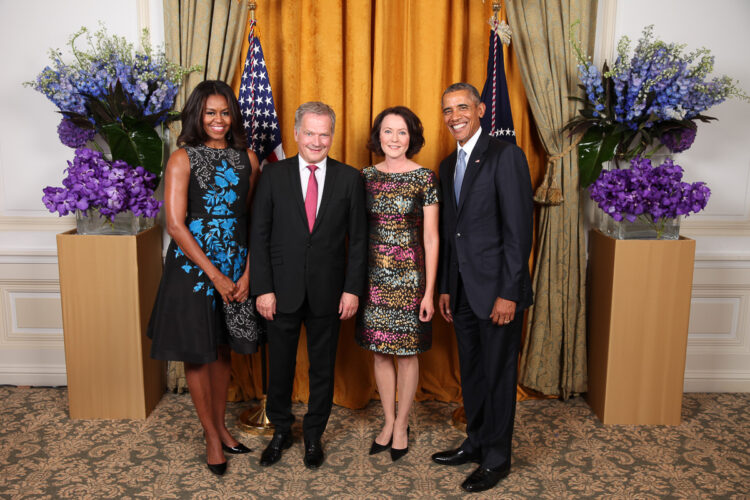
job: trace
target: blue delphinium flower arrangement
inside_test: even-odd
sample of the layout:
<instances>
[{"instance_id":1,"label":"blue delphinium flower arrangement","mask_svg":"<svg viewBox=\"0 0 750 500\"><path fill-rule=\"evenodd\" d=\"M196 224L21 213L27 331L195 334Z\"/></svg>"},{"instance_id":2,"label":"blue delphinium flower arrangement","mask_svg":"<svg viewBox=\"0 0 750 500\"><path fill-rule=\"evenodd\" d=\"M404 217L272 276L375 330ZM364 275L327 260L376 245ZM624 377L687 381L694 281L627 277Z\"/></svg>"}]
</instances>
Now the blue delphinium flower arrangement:
<instances>
[{"instance_id":1,"label":"blue delphinium flower arrangement","mask_svg":"<svg viewBox=\"0 0 750 500\"><path fill-rule=\"evenodd\" d=\"M122 160L109 161L103 157L103 153L84 147L75 150L74 161L68 162L67 175L62 181L63 187L45 187L43 201L50 212L57 212L62 216L79 210L85 212L92 208L98 210L101 215L112 220L119 213L130 210L135 216L156 217L163 202L153 199L153 194L157 177L140 166L133 168Z\"/></svg>"},{"instance_id":2,"label":"blue delphinium flower arrangement","mask_svg":"<svg viewBox=\"0 0 750 500\"><path fill-rule=\"evenodd\" d=\"M200 67L183 68L167 60L163 50L153 51L148 39L148 32L144 30L141 40L142 49L137 50L123 37L108 34L104 27L93 33L84 26L70 37L68 45L75 61L68 63L63 60L63 54L58 50L50 50L51 65L45 67L35 79L24 84L45 95L58 109L63 116L63 122L58 130L62 143L74 148L81 147L81 138L92 131L101 134L110 149L113 160L122 160L132 166L140 166L157 175L161 175L164 153L164 145L160 135L155 129L179 114L170 112L184 76ZM81 40L86 40L88 48L79 47Z\"/></svg>"},{"instance_id":3,"label":"blue delphinium flower arrangement","mask_svg":"<svg viewBox=\"0 0 750 500\"><path fill-rule=\"evenodd\" d=\"M603 162L611 160L629 160L638 155L649 155L664 144L673 152L683 151L692 145L697 127L696 120L707 122L714 119L701 113L731 97L749 99L729 76L709 77L714 65L714 58L708 49L702 48L686 54L684 44L666 43L653 37L653 26L647 26L631 57L629 37L624 37L619 41L615 63L610 69L605 62L601 71L585 56L578 41L571 40L579 62L579 77L587 98L577 100L584 102L580 114L565 126L575 134L583 134L579 147L580 184L584 187L592 183L600 174Z\"/></svg>"},{"instance_id":4,"label":"blue delphinium flower arrangement","mask_svg":"<svg viewBox=\"0 0 750 500\"><path fill-rule=\"evenodd\" d=\"M638 156L631 160L629 169L615 169L602 172L589 188L592 200L606 213L617 221L625 220L632 222L641 219L656 230L657 239L660 239L667 221L701 211L705 208L711 193L710 189L703 182L687 183L682 181L683 169L671 159L667 159L660 165L654 167L650 159Z\"/></svg>"}]
</instances>

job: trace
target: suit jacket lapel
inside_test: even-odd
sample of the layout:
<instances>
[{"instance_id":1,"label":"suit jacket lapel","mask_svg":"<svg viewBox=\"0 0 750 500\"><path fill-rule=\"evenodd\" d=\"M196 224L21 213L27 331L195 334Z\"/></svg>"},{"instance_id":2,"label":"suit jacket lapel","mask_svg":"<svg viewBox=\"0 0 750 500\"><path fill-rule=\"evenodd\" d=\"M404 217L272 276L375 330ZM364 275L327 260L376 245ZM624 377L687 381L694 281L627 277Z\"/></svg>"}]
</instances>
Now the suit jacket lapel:
<instances>
[{"instance_id":1,"label":"suit jacket lapel","mask_svg":"<svg viewBox=\"0 0 750 500\"><path fill-rule=\"evenodd\" d=\"M479 171L483 164L484 155L489 143L489 139L487 135L482 132L468 160L466 170L461 188L458 207L459 214L467 196L470 191L471 187L477 176Z\"/></svg>"},{"instance_id":2,"label":"suit jacket lapel","mask_svg":"<svg viewBox=\"0 0 750 500\"><path fill-rule=\"evenodd\" d=\"M298 212L302 218L305 228L307 228L307 218L304 203L304 196L302 191L299 168L299 160L297 155L296 155L290 159L290 163L288 171L290 185L292 193L292 196L298 208Z\"/></svg>"},{"instance_id":3,"label":"suit jacket lapel","mask_svg":"<svg viewBox=\"0 0 750 500\"><path fill-rule=\"evenodd\" d=\"M337 177L335 174L336 164L337 162L329 157L327 161L323 191L320 205L318 208L316 219L313 228L313 233L319 225L322 218L325 214L326 210L330 204L330 201L335 190Z\"/></svg>"}]
</instances>

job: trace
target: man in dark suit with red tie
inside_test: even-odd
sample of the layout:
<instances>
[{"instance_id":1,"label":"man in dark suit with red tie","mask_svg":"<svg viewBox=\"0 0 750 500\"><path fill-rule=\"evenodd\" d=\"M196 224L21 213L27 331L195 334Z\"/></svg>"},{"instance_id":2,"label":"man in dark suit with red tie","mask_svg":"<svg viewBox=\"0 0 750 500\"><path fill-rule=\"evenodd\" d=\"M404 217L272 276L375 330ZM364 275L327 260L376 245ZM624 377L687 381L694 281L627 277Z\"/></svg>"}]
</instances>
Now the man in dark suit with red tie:
<instances>
[{"instance_id":1,"label":"man in dark suit with red tie","mask_svg":"<svg viewBox=\"0 0 750 500\"><path fill-rule=\"evenodd\" d=\"M295 114L294 138L298 145L298 155L266 166L259 181L254 197L250 235L250 270L251 292L256 298L256 309L268 321L269 381L266 410L275 430L273 437L261 456L260 465L270 465L281 459L282 451L292 445L291 428L294 418L291 412L291 400L300 327L305 324L310 365L308 410L303 420L304 464L313 470L322 464L324 457L321 441L332 407L334 384L334 370L340 321L353 317L365 287L367 259L367 234L363 184L359 170L327 157L333 137L336 116L329 106L320 102L308 102L300 106Z\"/></svg>"},{"instance_id":2,"label":"man in dark suit with red tie","mask_svg":"<svg viewBox=\"0 0 750 500\"><path fill-rule=\"evenodd\" d=\"M524 152L515 145L492 138L479 125L485 109L477 90L467 83L456 83L447 88L442 97L442 111L445 124L457 142L457 149L442 162L439 170L444 201L441 205L440 264L438 277L439 309L443 317L454 324L458 348L463 398L467 421L467 437L459 448L434 454L432 460L442 465L458 465L473 461L480 464L460 486L468 492L483 491L493 487L510 472L511 448L516 396L517 367L524 309L532 304L532 292L528 261L531 249L533 204L529 171Z\"/></svg>"}]
</instances>

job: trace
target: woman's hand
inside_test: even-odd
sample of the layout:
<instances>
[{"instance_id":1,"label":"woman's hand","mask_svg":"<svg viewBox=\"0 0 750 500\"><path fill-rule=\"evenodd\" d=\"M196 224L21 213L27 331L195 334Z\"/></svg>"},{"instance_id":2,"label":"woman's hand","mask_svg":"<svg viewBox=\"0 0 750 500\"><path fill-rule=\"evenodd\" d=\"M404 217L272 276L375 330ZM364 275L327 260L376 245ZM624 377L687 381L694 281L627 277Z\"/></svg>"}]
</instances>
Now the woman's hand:
<instances>
[{"instance_id":1,"label":"woman's hand","mask_svg":"<svg viewBox=\"0 0 750 500\"><path fill-rule=\"evenodd\" d=\"M248 298L249 294L249 275L246 271L239 279L236 284L236 288L234 292L232 297L234 301L240 302L244 302Z\"/></svg>"},{"instance_id":2,"label":"woman's hand","mask_svg":"<svg viewBox=\"0 0 750 500\"><path fill-rule=\"evenodd\" d=\"M419 319L422 322L429 322L432 318L434 314L434 302L433 297L425 295L421 301Z\"/></svg>"},{"instance_id":3,"label":"woman's hand","mask_svg":"<svg viewBox=\"0 0 750 500\"><path fill-rule=\"evenodd\" d=\"M214 287L221 296L222 300L226 303L236 300L234 298L234 294L238 286L230 279L222 273L218 273L216 277L212 278L212 282Z\"/></svg>"}]
</instances>

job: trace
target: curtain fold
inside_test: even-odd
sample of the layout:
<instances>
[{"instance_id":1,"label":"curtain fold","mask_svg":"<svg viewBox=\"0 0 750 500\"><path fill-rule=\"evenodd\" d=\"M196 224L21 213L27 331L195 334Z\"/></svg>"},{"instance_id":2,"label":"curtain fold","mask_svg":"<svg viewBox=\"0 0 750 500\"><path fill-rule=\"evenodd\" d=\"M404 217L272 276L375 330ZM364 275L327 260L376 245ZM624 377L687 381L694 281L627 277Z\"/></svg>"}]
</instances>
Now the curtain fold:
<instances>
[{"instance_id":1,"label":"curtain fold","mask_svg":"<svg viewBox=\"0 0 750 500\"><path fill-rule=\"evenodd\" d=\"M197 84L207 79L221 80L230 83L241 57L242 37L248 13L247 2L234 0L164 0L165 51L168 59L185 67L200 65L204 70L187 75L176 98L174 109L181 110L188 96ZM167 383L169 388L181 392L187 388L182 362L168 362ZM176 140L181 131L181 122L177 120L169 123L169 147L172 152L176 147Z\"/></svg>"},{"instance_id":2,"label":"curtain fold","mask_svg":"<svg viewBox=\"0 0 750 500\"><path fill-rule=\"evenodd\" d=\"M567 398L576 393L586 392L587 387L586 348L586 291L585 286L586 262L582 212L580 208L577 153L568 134L560 130L577 112L578 108L571 96L583 97L582 91L578 88L577 63L570 41L571 36L580 37L583 47L593 52L597 2L593 0L569 0L565 2L539 0L507 1L509 22L514 32L514 48L521 65L521 73L542 144L550 158L565 153L557 162L551 184L561 187L563 198L562 205L545 205L538 210L536 260L533 279L535 303L528 316L528 331L523 344L520 364L519 383L542 393ZM580 21L575 32L571 33L571 24Z\"/></svg>"},{"instance_id":3,"label":"curtain fold","mask_svg":"<svg viewBox=\"0 0 750 500\"><path fill-rule=\"evenodd\" d=\"M174 109L181 110L187 98L197 84L208 79L220 80L230 83L241 58L242 38L248 13L247 2L234 0L163 0L165 35L165 51L168 59L185 67L200 65L204 70L187 75L175 101ZM174 149L176 140L181 130L181 123L173 120L170 124L170 150Z\"/></svg>"},{"instance_id":4,"label":"curtain fold","mask_svg":"<svg viewBox=\"0 0 750 500\"><path fill-rule=\"evenodd\" d=\"M281 128L284 150L287 156L297 154L292 132L294 111L303 101L320 100L331 105L338 114L331 156L360 169L377 161L366 148L373 117L387 106L407 105L421 118L425 129L426 146L413 160L437 172L440 160L456 147L442 120L440 98L445 87L457 81L466 81L481 89L484 82L488 52L487 38L492 5L474 0L401 1L387 0L300 0L296 2L256 0L256 33L260 36ZM457 354L453 330L436 314L433 324L433 348L420 356L420 379L417 398L459 402L461 397ZM372 371L372 355L354 343L354 321L342 323L337 356L334 403L351 408L361 408L378 395ZM535 187L542 178L545 154L535 131L515 54L505 46L505 65L518 144L526 151ZM232 354L232 378L229 400L251 399L261 396L260 357L258 353L248 356ZM298 352L293 397L294 401L307 401L307 361L304 332ZM243 64L247 48L247 22L243 20L244 40L238 61ZM233 86L238 89L242 70L240 66L234 71Z\"/></svg>"}]
</instances>

